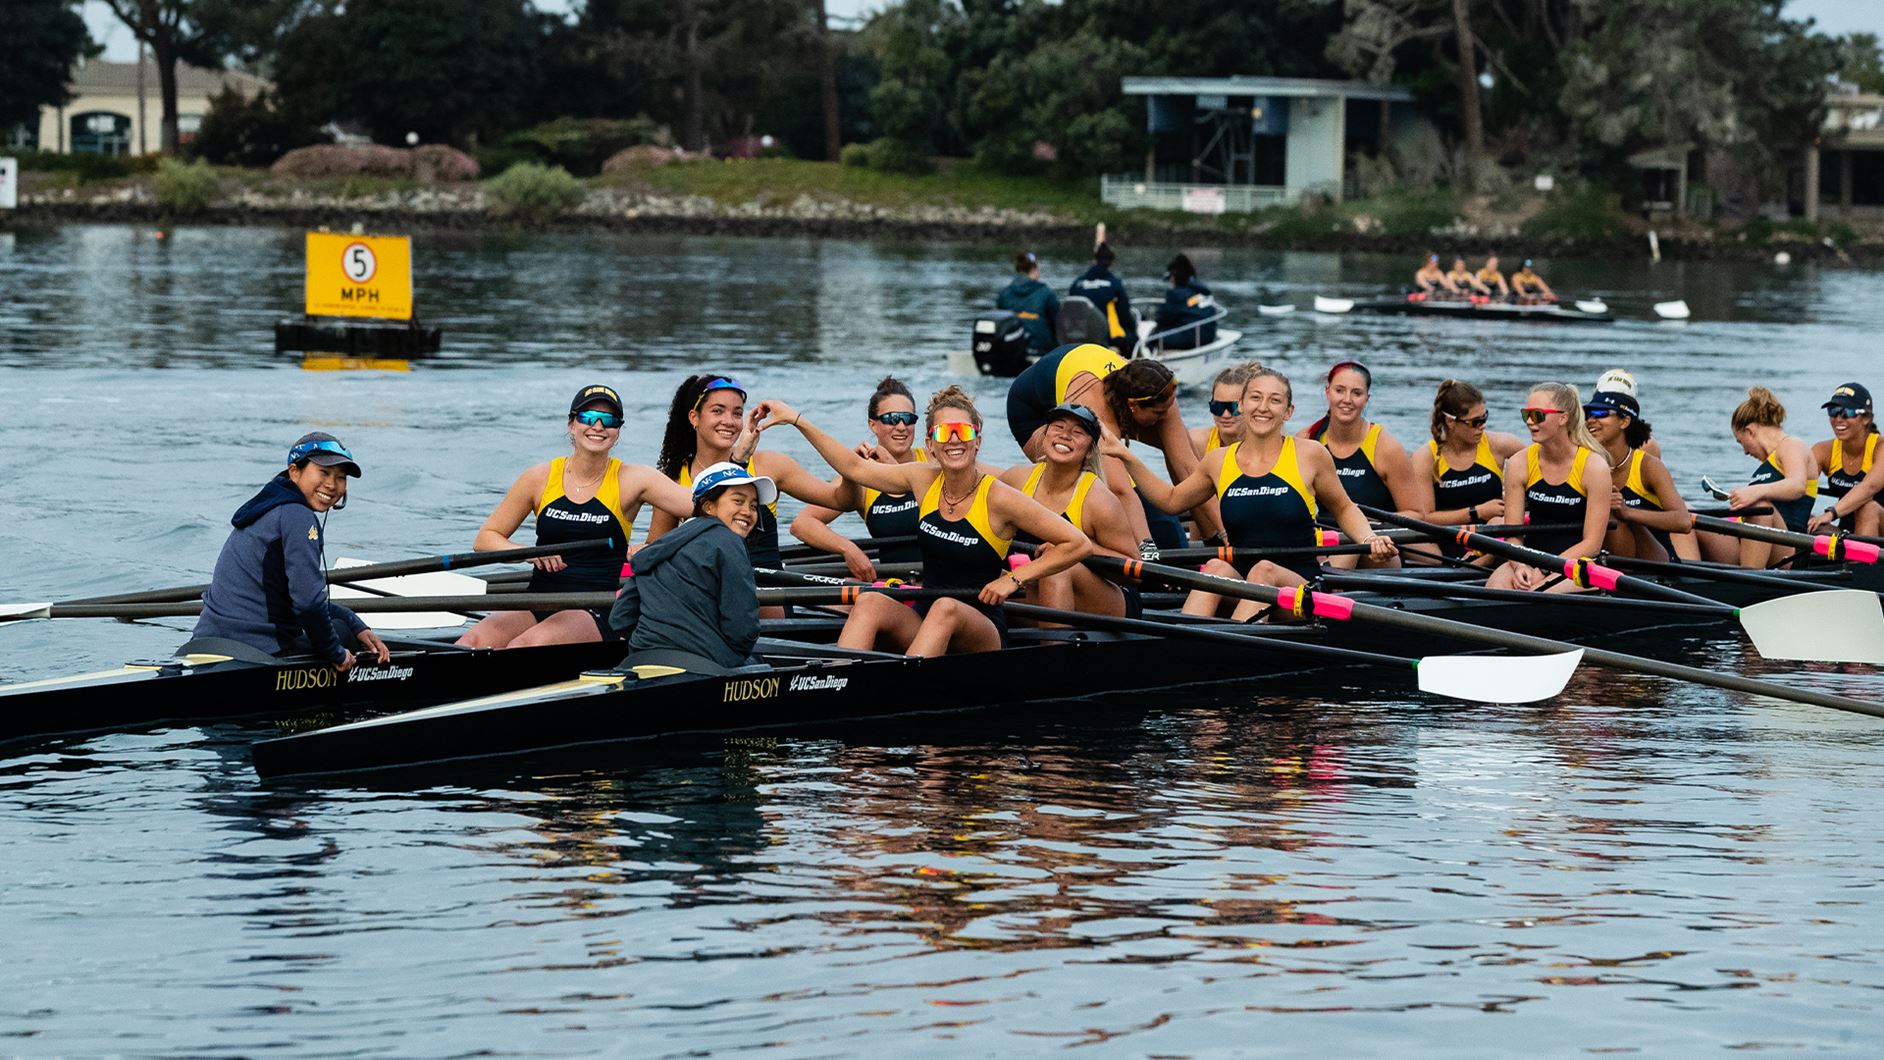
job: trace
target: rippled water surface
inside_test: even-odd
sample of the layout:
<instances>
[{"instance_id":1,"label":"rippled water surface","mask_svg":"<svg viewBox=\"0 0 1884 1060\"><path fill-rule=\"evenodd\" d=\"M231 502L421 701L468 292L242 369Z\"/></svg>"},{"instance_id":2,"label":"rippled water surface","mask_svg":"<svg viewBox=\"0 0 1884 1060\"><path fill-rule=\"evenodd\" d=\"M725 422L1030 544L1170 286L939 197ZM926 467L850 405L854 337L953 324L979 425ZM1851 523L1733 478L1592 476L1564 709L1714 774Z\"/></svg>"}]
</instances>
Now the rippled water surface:
<instances>
[{"instance_id":1,"label":"rippled water surface","mask_svg":"<svg viewBox=\"0 0 1884 1060\"><path fill-rule=\"evenodd\" d=\"M1884 723L1587 668L1550 704L1468 707L1423 699L1389 675L1366 672L1042 709L624 748L441 771L367 786L260 787L246 752L265 722L0 746L0 1055L690 1055L771 1049L782 1055L1226 1055L1855 1053L1883 1048ZM419 237L419 312L446 325L446 355L407 373L306 372L269 351L269 326L299 296L300 233L98 226L0 234L0 599L52 599L202 580L237 505L305 429L334 430L368 471L329 528L330 553L388 558L461 548L518 470L557 452L568 395L590 380L616 384L632 406L621 455L650 462L671 388L692 369L732 371L862 435L861 397L888 370L920 390L947 382L941 354L965 344L965 317L1003 280L1008 247L606 236ZM1815 407L1838 382L1873 379L1884 282L1870 273L1750 266L1548 262L1559 289L1602 293L1644 322L1580 329L1366 318L1255 317L1253 304L1380 290L1409 266L1382 258L1210 251L1195 255L1262 355L1297 378L1298 419L1318 414L1317 372L1350 355L1375 368L1377 417L1416 440L1433 384L1451 374L1478 380L1506 430L1529 382L1630 366L1680 482L1747 473L1725 417L1747 383L1773 385L1807 439L1825 434ZM48 623L0 629L0 680L32 679L167 652L183 624ZM1868 669L1756 664L1731 640L1677 644L1639 638L1615 644L1877 700L1884 686ZM1127 248L1124 273L1145 302L1169 248ZM1647 324L1647 303L1679 295L1696 309L1688 326ZM1009 460L995 381L968 381L994 414L993 459ZM1047 248L1049 279L1063 286L1077 248Z\"/></svg>"}]
</instances>

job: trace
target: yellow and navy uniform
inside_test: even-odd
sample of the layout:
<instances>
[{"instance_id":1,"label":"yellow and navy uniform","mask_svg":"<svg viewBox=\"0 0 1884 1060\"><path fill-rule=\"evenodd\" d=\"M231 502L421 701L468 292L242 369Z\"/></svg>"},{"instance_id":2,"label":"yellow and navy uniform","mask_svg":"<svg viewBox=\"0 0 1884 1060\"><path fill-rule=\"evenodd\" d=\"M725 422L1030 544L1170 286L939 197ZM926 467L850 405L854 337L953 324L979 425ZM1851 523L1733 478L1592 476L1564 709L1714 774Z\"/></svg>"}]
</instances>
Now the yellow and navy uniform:
<instances>
[{"instance_id":1,"label":"yellow and navy uniform","mask_svg":"<svg viewBox=\"0 0 1884 1060\"><path fill-rule=\"evenodd\" d=\"M1448 271L1446 278L1462 291L1470 290L1475 275L1468 269L1456 271Z\"/></svg>"},{"instance_id":2,"label":"yellow and navy uniform","mask_svg":"<svg viewBox=\"0 0 1884 1060\"><path fill-rule=\"evenodd\" d=\"M1370 425L1359 447L1346 457L1333 457L1337 475L1348 497L1355 503L1390 511L1395 508L1390 490L1376 469L1374 462L1382 425L1376 423ZM1316 440L1327 446L1328 433L1325 429Z\"/></svg>"},{"instance_id":3,"label":"yellow and navy uniform","mask_svg":"<svg viewBox=\"0 0 1884 1060\"><path fill-rule=\"evenodd\" d=\"M1527 268L1512 275L1509 285L1513 291L1519 294L1534 294L1541 290L1541 277L1533 271Z\"/></svg>"},{"instance_id":4,"label":"yellow and navy uniform","mask_svg":"<svg viewBox=\"0 0 1884 1060\"><path fill-rule=\"evenodd\" d=\"M918 532L924 587L938 588L979 589L1006 572L1011 541L994 534L988 496L995 481L992 476L981 476L966 514L958 519L947 519L941 512L942 475L937 475L921 500ZM988 607L974 600L963 600L992 619L1006 646L1006 615L999 607ZM928 609L926 600L917 609L926 614Z\"/></svg>"},{"instance_id":5,"label":"yellow and navy uniform","mask_svg":"<svg viewBox=\"0 0 1884 1060\"><path fill-rule=\"evenodd\" d=\"M1082 528L1083 506L1087 495L1098 477L1094 473L1082 471L1080 475L1071 498L1061 515L1077 528ZM1035 465L1022 487L1022 491L1030 497L1034 496L1047 466L1044 462ZM1042 543L1038 539L1023 531L1017 531L1015 541L1035 545Z\"/></svg>"},{"instance_id":6,"label":"yellow and navy uniform","mask_svg":"<svg viewBox=\"0 0 1884 1060\"><path fill-rule=\"evenodd\" d=\"M1268 473L1255 477L1244 472L1237 463L1241 442L1225 447L1215 473L1222 523L1231 547L1238 549L1314 547L1320 539L1314 523L1318 506L1303 477L1297 459L1296 438L1286 435L1275 464ZM1319 565L1312 555L1280 558L1272 561L1307 578L1319 573Z\"/></svg>"},{"instance_id":7,"label":"yellow and navy uniform","mask_svg":"<svg viewBox=\"0 0 1884 1060\"><path fill-rule=\"evenodd\" d=\"M775 499L771 504L761 506L756 522L745 541L746 550L755 567L778 569L784 566L778 538L777 503ZM690 488L692 484L691 463L682 466L677 480L679 485ZM757 476L753 461L749 459L745 465L748 474Z\"/></svg>"},{"instance_id":8,"label":"yellow and navy uniform","mask_svg":"<svg viewBox=\"0 0 1884 1060\"><path fill-rule=\"evenodd\" d=\"M1224 447L1225 443L1221 435L1219 427L1213 424L1209 429L1204 440L1204 451L1207 453Z\"/></svg>"},{"instance_id":9,"label":"yellow and navy uniform","mask_svg":"<svg viewBox=\"0 0 1884 1060\"><path fill-rule=\"evenodd\" d=\"M1866 437L1860 468L1855 474L1846 471L1842 439L1832 439L1825 484L1821 491L1821 495L1840 499L1858 485L1869 473L1873 467L1880 434L1871 431ZM1839 525L1843 529L1850 529L1855 522L1856 513L1852 512L1842 518Z\"/></svg>"},{"instance_id":10,"label":"yellow and navy uniform","mask_svg":"<svg viewBox=\"0 0 1884 1060\"><path fill-rule=\"evenodd\" d=\"M1667 511L1666 507L1660 497L1646 484L1643 472L1643 465L1646 454L1643 449L1631 450L1625 465L1626 471L1619 492L1625 507L1655 511ZM1670 561L1678 562L1670 535L1663 530L1649 530L1650 535L1660 543L1669 556Z\"/></svg>"},{"instance_id":11,"label":"yellow and navy uniform","mask_svg":"<svg viewBox=\"0 0 1884 1060\"><path fill-rule=\"evenodd\" d=\"M1112 347L1091 343L1063 345L1050 351L1015 377L1007 396L1007 410L1010 427L1017 441L1024 446L1035 430L1044 424L1049 411L1067 400L1067 390L1073 379L1081 373L1089 373L1102 381L1125 363L1125 359ZM1087 394L1083 399L1096 408L1102 400L1098 394Z\"/></svg>"},{"instance_id":12,"label":"yellow and navy uniform","mask_svg":"<svg viewBox=\"0 0 1884 1060\"><path fill-rule=\"evenodd\" d=\"M530 592L612 591L618 586L623 559L632 531L621 510L619 477L622 465L620 460L610 459L591 499L576 505L566 494L565 470L567 457L551 460L547 483L535 509L536 545L556 545L607 537L614 546L607 552L578 554L565 557L566 568L555 572L533 569L529 583Z\"/></svg>"},{"instance_id":13,"label":"yellow and navy uniform","mask_svg":"<svg viewBox=\"0 0 1884 1060\"><path fill-rule=\"evenodd\" d=\"M1787 529L1800 533L1805 533L1819 491L1817 478L1807 480L1804 496L1791 500L1767 502L1780 514ZM1780 481L1786 478L1776 449L1762 461L1749 481L1750 486Z\"/></svg>"},{"instance_id":14,"label":"yellow and navy uniform","mask_svg":"<svg viewBox=\"0 0 1884 1060\"><path fill-rule=\"evenodd\" d=\"M920 517L920 500L911 494L887 494L865 487L862 505L859 510L869 535L874 538L900 537L915 535ZM914 563L920 559L918 547L912 544L885 547L878 557L885 563ZM914 451L915 462L927 462L926 450L918 446Z\"/></svg>"},{"instance_id":15,"label":"yellow and navy uniform","mask_svg":"<svg viewBox=\"0 0 1884 1060\"><path fill-rule=\"evenodd\" d=\"M1465 511L1469 517L1472 508L1503 497L1502 470L1497 460L1488 436L1481 435L1472 464L1463 470L1452 468L1448 463L1437 440L1429 441L1433 462L1435 510L1445 511L1458 510ZM1440 541L1442 553L1458 558L1464 554L1464 549L1454 541Z\"/></svg>"},{"instance_id":16,"label":"yellow and navy uniform","mask_svg":"<svg viewBox=\"0 0 1884 1060\"><path fill-rule=\"evenodd\" d=\"M1526 448L1526 476L1525 513L1527 522L1539 524L1575 524L1578 528L1525 536L1523 543L1530 548L1559 555L1578 543L1583 537L1581 526L1587 514L1588 500L1582 481L1587 462L1594 454L1587 448L1578 446L1566 482L1552 483L1545 480L1540 458L1541 444L1534 443Z\"/></svg>"},{"instance_id":17,"label":"yellow and navy uniform","mask_svg":"<svg viewBox=\"0 0 1884 1060\"><path fill-rule=\"evenodd\" d=\"M1475 276L1479 283L1485 286L1489 289L1496 290L1499 285L1505 283L1503 274L1498 270L1487 266L1478 270Z\"/></svg>"}]
</instances>

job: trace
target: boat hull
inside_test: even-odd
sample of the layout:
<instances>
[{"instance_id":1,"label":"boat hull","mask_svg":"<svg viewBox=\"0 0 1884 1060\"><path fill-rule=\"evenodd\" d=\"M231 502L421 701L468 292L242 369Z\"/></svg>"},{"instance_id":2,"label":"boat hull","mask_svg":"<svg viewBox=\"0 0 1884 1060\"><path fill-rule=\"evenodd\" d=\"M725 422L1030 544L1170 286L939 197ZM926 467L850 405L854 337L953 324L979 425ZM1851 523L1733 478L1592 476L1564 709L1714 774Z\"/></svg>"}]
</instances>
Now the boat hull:
<instances>
[{"instance_id":1,"label":"boat hull","mask_svg":"<svg viewBox=\"0 0 1884 1060\"><path fill-rule=\"evenodd\" d=\"M1398 299L1355 300L1348 311L1387 314L1447 317L1482 320L1518 320L1566 323L1613 323L1616 318L1611 314L1585 312L1570 306L1554 303L1523 305L1511 303L1476 303L1461 301L1414 301Z\"/></svg>"}]
</instances>

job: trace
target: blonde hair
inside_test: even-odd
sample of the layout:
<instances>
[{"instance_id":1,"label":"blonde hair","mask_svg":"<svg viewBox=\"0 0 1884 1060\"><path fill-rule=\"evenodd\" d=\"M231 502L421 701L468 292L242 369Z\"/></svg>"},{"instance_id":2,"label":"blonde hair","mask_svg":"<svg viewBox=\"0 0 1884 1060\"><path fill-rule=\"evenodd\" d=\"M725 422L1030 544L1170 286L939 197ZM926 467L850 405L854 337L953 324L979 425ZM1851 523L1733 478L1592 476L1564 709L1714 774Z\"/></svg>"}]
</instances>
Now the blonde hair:
<instances>
[{"instance_id":1,"label":"blonde hair","mask_svg":"<svg viewBox=\"0 0 1884 1060\"><path fill-rule=\"evenodd\" d=\"M1232 385L1240 388L1246 385L1250 378L1263 367L1259 360L1250 360L1224 368L1212 381L1212 390L1219 386Z\"/></svg>"},{"instance_id":2,"label":"blonde hair","mask_svg":"<svg viewBox=\"0 0 1884 1060\"><path fill-rule=\"evenodd\" d=\"M1731 423L1734 431L1738 432L1754 426L1783 427L1786 415L1785 408L1772 391L1762 386L1755 386L1748 389L1748 396L1732 413Z\"/></svg>"},{"instance_id":3,"label":"blonde hair","mask_svg":"<svg viewBox=\"0 0 1884 1060\"><path fill-rule=\"evenodd\" d=\"M959 384L952 384L935 392L929 400L926 410L926 426L932 430L935 425L937 411L944 409L953 409L967 413L978 434L983 426L983 419L970 395Z\"/></svg>"},{"instance_id":4,"label":"blonde hair","mask_svg":"<svg viewBox=\"0 0 1884 1060\"><path fill-rule=\"evenodd\" d=\"M1555 381L1539 383L1530 388L1528 393L1543 392L1550 394L1552 399L1567 415L1567 432L1576 445L1594 452L1603 452L1603 447L1589 431L1578 388L1571 384Z\"/></svg>"},{"instance_id":5,"label":"blonde hair","mask_svg":"<svg viewBox=\"0 0 1884 1060\"><path fill-rule=\"evenodd\" d=\"M1244 383L1244 393L1246 397L1249 386L1259 379L1264 378L1272 378L1280 382L1285 387L1285 397L1288 404L1293 407L1292 385L1286 376L1274 369L1259 367L1248 376Z\"/></svg>"}]
</instances>

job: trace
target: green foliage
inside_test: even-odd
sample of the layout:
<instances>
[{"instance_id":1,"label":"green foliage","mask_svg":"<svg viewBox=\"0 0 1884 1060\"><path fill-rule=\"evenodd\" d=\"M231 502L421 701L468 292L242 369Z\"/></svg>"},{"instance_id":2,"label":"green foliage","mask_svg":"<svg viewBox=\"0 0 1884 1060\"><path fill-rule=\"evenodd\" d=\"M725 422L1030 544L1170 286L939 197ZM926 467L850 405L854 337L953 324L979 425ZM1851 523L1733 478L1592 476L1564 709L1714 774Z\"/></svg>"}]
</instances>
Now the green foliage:
<instances>
[{"instance_id":1,"label":"green foliage","mask_svg":"<svg viewBox=\"0 0 1884 1060\"><path fill-rule=\"evenodd\" d=\"M583 199L581 184L565 169L526 162L514 165L495 178L483 183L487 207L495 214L528 222L548 221L572 208Z\"/></svg>"},{"instance_id":2,"label":"green foliage","mask_svg":"<svg viewBox=\"0 0 1884 1060\"><path fill-rule=\"evenodd\" d=\"M498 176L513 166L525 162L532 162L537 160L536 152L528 148L500 145L490 147L480 146L474 153L474 157L484 177L488 179Z\"/></svg>"},{"instance_id":3,"label":"green foliage","mask_svg":"<svg viewBox=\"0 0 1884 1060\"><path fill-rule=\"evenodd\" d=\"M1567 241L1611 241L1628 237L1633 234L1632 218L1620 208L1620 196L1590 185L1572 185L1559 188L1550 195L1543 210L1523 223L1520 230L1526 238Z\"/></svg>"},{"instance_id":4,"label":"green foliage","mask_svg":"<svg viewBox=\"0 0 1884 1060\"><path fill-rule=\"evenodd\" d=\"M159 162L153 181L153 190L156 202L171 214L191 214L200 212L209 206L219 192L218 178L207 162L201 159L189 164L167 156Z\"/></svg>"},{"instance_id":5,"label":"green foliage","mask_svg":"<svg viewBox=\"0 0 1884 1060\"><path fill-rule=\"evenodd\" d=\"M1017 170L1053 168L1064 174L1089 174L1119 169L1129 157L1142 153L1142 124L1127 120L1120 88L1121 77L1143 68L1146 60L1143 50L1129 43L1108 41L1085 29L1068 39L1051 41L1024 53L1001 56L977 79L968 103L968 133L976 140L976 159L984 166Z\"/></svg>"},{"instance_id":6,"label":"green foliage","mask_svg":"<svg viewBox=\"0 0 1884 1060\"><path fill-rule=\"evenodd\" d=\"M1456 193L1436 191L1427 193L1387 195L1362 203L1377 220L1383 233L1398 236L1424 236L1453 225L1460 219L1461 205Z\"/></svg>"},{"instance_id":7,"label":"green foliage","mask_svg":"<svg viewBox=\"0 0 1884 1060\"><path fill-rule=\"evenodd\" d=\"M953 22L953 9L938 0L906 0L879 16L881 81L870 93L871 116L881 138L872 146L873 168L912 172L915 159L925 159L937 149L947 107L946 95L951 82L951 62L942 40L945 20Z\"/></svg>"},{"instance_id":8,"label":"green foliage","mask_svg":"<svg viewBox=\"0 0 1884 1060\"><path fill-rule=\"evenodd\" d=\"M847 168L871 168L873 164L869 145L862 143L845 144L840 153L840 164Z\"/></svg>"},{"instance_id":9,"label":"green foliage","mask_svg":"<svg viewBox=\"0 0 1884 1060\"><path fill-rule=\"evenodd\" d=\"M1764 217L1755 217L1742 226L1736 236L1742 241L1757 244L1776 242L1787 243L1818 243L1828 238L1837 246L1848 246L1859 242L1859 236L1855 229L1842 222L1813 222L1800 217L1777 222Z\"/></svg>"},{"instance_id":10,"label":"green foliage","mask_svg":"<svg viewBox=\"0 0 1884 1060\"><path fill-rule=\"evenodd\" d=\"M503 147L518 153L521 157L564 168L577 176L595 176L606 160L625 148L656 142L660 130L654 122L644 115L625 120L561 117L511 135L504 140Z\"/></svg>"},{"instance_id":11,"label":"green foliage","mask_svg":"<svg viewBox=\"0 0 1884 1060\"><path fill-rule=\"evenodd\" d=\"M74 173L79 182L115 180L135 175L155 173L158 161L155 156L136 157L130 156L110 157L92 154L63 154L43 152L8 152L18 159L21 171Z\"/></svg>"},{"instance_id":12,"label":"green foliage","mask_svg":"<svg viewBox=\"0 0 1884 1060\"><path fill-rule=\"evenodd\" d=\"M1871 33L1852 33L1837 40L1837 76L1841 83L1854 86L1862 93L1884 93L1884 48L1880 47L1879 35Z\"/></svg>"},{"instance_id":13,"label":"green foliage","mask_svg":"<svg viewBox=\"0 0 1884 1060\"><path fill-rule=\"evenodd\" d=\"M309 122L287 113L272 93L260 93L250 98L230 87L211 98L210 107L189 149L190 154L217 164L255 167L269 165L288 151L305 146L327 142L327 137Z\"/></svg>"},{"instance_id":14,"label":"green foliage","mask_svg":"<svg viewBox=\"0 0 1884 1060\"><path fill-rule=\"evenodd\" d=\"M68 88L69 71L78 58L98 52L77 9L66 0L0 0L0 26L6 26L8 41L0 67L0 131L18 125L38 126L40 106L60 106L72 98Z\"/></svg>"}]
</instances>

